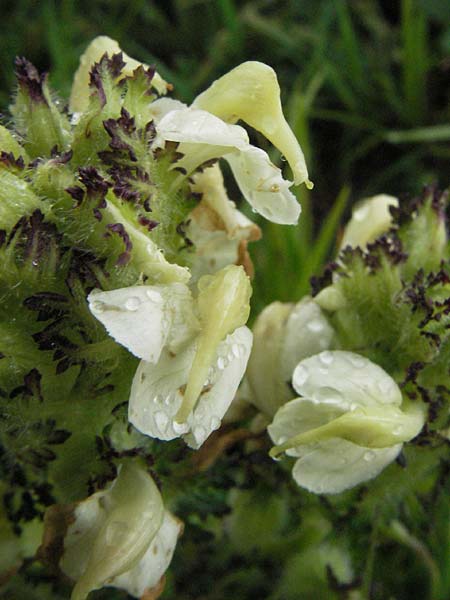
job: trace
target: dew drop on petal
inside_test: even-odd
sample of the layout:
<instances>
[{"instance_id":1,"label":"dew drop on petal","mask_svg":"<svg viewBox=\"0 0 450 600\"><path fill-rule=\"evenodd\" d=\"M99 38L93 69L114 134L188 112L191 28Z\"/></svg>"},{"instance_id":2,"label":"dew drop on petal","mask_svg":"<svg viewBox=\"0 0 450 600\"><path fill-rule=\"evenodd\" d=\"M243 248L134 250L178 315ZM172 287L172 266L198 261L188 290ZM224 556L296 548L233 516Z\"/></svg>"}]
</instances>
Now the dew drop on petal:
<instances>
[{"instance_id":1,"label":"dew drop on petal","mask_svg":"<svg viewBox=\"0 0 450 600\"><path fill-rule=\"evenodd\" d=\"M294 372L294 375L293 380L294 378L296 384L299 385L303 385L307 380L309 376L309 372L307 368L303 365L299 364L301 365L298 365Z\"/></svg>"},{"instance_id":2,"label":"dew drop on petal","mask_svg":"<svg viewBox=\"0 0 450 600\"><path fill-rule=\"evenodd\" d=\"M157 428L163 433L166 431L169 423L169 419L168 415L164 412L162 411L158 411L155 415L154 417Z\"/></svg>"},{"instance_id":3,"label":"dew drop on petal","mask_svg":"<svg viewBox=\"0 0 450 600\"><path fill-rule=\"evenodd\" d=\"M173 429L176 434L179 435L183 434L188 432L190 426L186 423L179 423L175 420L173 423Z\"/></svg>"},{"instance_id":4,"label":"dew drop on petal","mask_svg":"<svg viewBox=\"0 0 450 600\"><path fill-rule=\"evenodd\" d=\"M160 296L157 291L151 290L146 290L146 294L149 299L150 300L154 302L159 302L160 300Z\"/></svg>"},{"instance_id":5,"label":"dew drop on petal","mask_svg":"<svg viewBox=\"0 0 450 600\"><path fill-rule=\"evenodd\" d=\"M219 370L224 370L227 365L227 362L225 358L223 357L219 357L217 361L217 366Z\"/></svg>"},{"instance_id":6,"label":"dew drop on petal","mask_svg":"<svg viewBox=\"0 0 450 600\"><path fill-rule=\"evenodd\" d=\"M375 453L372 451L368 451L364 453L363 458L366 462L371 462L375 457Z\"/></svg>"},{"instance_id":7,"label":"dew drop on petal","mask_svg":"<svg viewBox=\"0 0 450 600\"><path fill-rule=\"evenodd\" d=\"M314 319L308 323L306 327L310 331L314 333L318 333L322 331L324 329L324 325L323 322L317 319Z\"/></svg>"},{"instance_id":8,"label":"dew drop on petal","mask_svg":"<svg viewBox=\"0 0 450 600\"><path fill-rule=\"evenodd\" d=\"M104 303L100 301L94 301L91 306L93 311L100 313L104 312Z\"/></svg>"},{"instance_id":9,"label":"dew drop on petal","mask_svg":"<svg viewBox=\"0 0 450 600\"><path fill-rule=\"evenodd\" d=\"M125 308L128 310L133 312L137 310L141 304L141 302L139 298L135 296L131 296L133 297L128 298L125 303Z\"/></svg>"},{"instance_id":10,"label":"dew drop on petal","mask_svg":"<svg viewBox=\"0 0 450 600\"><path fill-rule=\"evenodd\" d=\"M115 546L120 538L126 535L128 531L128 527L126 523L122 521L113 521L107 525L105 533L105 540L107 545L111 546Z\"/></svg>"},{"instance_id":11,"label":"dew drop on petal","mask_svg":"<svg viewBox=\"0 0 450 600\"><path fill-rule=\"evenodd\" d=\"M349 361L353 367L357 368L361 368L365 366L366 365L368 361L362 356L357 355L353 355L348 357Z\"/></svg>"},{"instance_id":12,"label":"dew drop on petal","mask_svg":"<svg viewBox=\"0 0 450 600\"><path fill-rule=\"evenodd\" d=\"M212 416L210 422L210 428L212 431L216 430L220 427L221 421L217 416Z\"/></svg>"},{"instance_id":13,"label":"dew drop on petal","mask_svg":"<svg viewBox=\"0 0 450 600\"><path fill-rule=\"evenodd\" d=\"M386 395L392 392L395 386L394 382L388 379L383 379L378 382L378 387L381 393ZM381 398L380 400L381 402L385 402L388 400Z\"/></svg>"},{"instance_id":14,"label":"dew drop on petal","mask_svg":"<svg viewBox=\"0 0 450 600\"><path fill-rule=\"evenodd\" d=\"M205 413L205 411L204 407L200 406L197 407L194 412L194 417L200 420L204 417Z\"/></svg>"},{"instance_id":15,"label":"dew drop on petal","mask_svg":"<svg viewBox=\"0 0 450 600\"><path fill-rule=\"evenodd\" d=\"M235 357L238 358L241 356L241 352L240 348L238 344L234 343L232 346L232 352Z\"/></svg>"},{"instance_id":16,"label":"dew drop on petal","mask_svg":"<svg viewBox=\"0 0 450 600\"><path fill-rule=\"evenodd\" d=\"M370 209L370 207L366 204L360 207L355 210L354 209L352 216L355 221L359 221L360 222L365 220L368 216Z\"/></svg>"},{"instance_id":17,"label":"dew drop on petal","mask_svg":"<svg viewBox=\"0 0 450 600\"><path fill-rule=\"evenodd\" d=\"M333 355L330 351L325 351L319 354L319 358L320 360L323 364L328 366L332 364L334 359Z\"/></svg>"},{"instance_id":18,"label":"dew drop on petal","mask_svg":"<svg viewBox=\"0 0 450 600\"><path fill-rule=\"evenodd\" d=\"M401 435L403 431L403 427L401 424L393 429L393 434L397 436Z\"/></svg>"},{"instance_id":19,"label":"dew drop on petal","mask_svg":"<svg viewBox=\"0 0 450 600\"><path fill-rule=\"evenodd\" d=\"M195 438L197 443L201 444L205 439L207 434L206 429L202 426L200 425L196 425L193 430L193 434Z\"/></svg>"}]
</instances>

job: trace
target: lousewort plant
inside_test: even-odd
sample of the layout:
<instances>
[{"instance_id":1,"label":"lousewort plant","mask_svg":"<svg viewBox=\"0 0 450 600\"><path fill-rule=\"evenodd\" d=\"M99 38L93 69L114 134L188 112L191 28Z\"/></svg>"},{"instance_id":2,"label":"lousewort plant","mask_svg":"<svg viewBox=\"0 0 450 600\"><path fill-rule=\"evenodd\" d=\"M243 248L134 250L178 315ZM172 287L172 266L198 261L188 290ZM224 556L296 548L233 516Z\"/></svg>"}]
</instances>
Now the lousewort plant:
<instances>
[{"instance_id":1,"label":"lousewort plant","mask_svg":"<svg viewBox=\"0 0 450 600\"><path fill-rule=\"evenodd\" d=\"M377 543L384 537L415 551L429 575L416 583L434 598L445 598L450 585L445 575L449 560L438 533L430 551L420 540L425 529L421 502L435 502L444 522L447 514L450 366L450 275L448 267L447 196L430 187L411 203L380 195L356 207L336 258L313 283L312 295L290 305L276 303L266 308L249 330L252 265L246 245L260 237L260 229L229 200L218 159L225 161L241 193L256 213L278 224L296 224L301 211L290 186L310 183L303 154L283 115L276 76L270 66L247 61L219 79L188 106L170 97L171 87L154 70L125 55L113 40L100 36L86 49L75 77L68 107L49 88L47 77L22 58L16 60L17 87L8 127L0 126L0 328L0 456L2 504L0 511L0 598L74 599L97 598L198 598L261 597L275 599L369 597ZM264 150L252 145L241 121L263 135L287 158L294 182L286 180ZM395 585L386 573L380 573L376 597L389 597Z\"/></svg>"}]
</instances>

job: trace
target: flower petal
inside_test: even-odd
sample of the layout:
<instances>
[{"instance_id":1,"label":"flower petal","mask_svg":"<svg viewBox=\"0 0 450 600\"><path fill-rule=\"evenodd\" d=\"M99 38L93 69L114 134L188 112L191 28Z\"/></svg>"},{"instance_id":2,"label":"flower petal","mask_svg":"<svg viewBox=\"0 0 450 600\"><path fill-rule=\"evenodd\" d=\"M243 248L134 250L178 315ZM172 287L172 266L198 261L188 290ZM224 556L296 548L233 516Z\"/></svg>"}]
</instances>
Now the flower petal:
<instances>
[{"instance_id":1,"label":"flower petal","mask_svg":"<svg viewBox=\"0 0 450 600\"><path fill-rule=\"evenodd\" d=\"M399 387L395 382L382 368L360 355L348 351L326 351L301 361L297 366L294 372L292 381L295 389L300 395L322 402L330 398L335 400L339 398L346 403L347 409L384 405L393 405L400 406L402 402L402 397Z\"/></svg>"},{"instance_id":2,"label":"flower petal","mask_svg":"<svg viewBox=\"0 0 450 600\"><path fill-rule=\"evenodd\" d=\"M281 370L281 377L283 381L289 381L298 362L306 358L314 355L330 348L334 335L334 331L318 304L311 297L306 297L299 301L294 307L290 313L285 326L285 337L280 356Z\"/></svg>"},{"instance_id":3,"label":"flower petal","mask_svg":"<svg viewBox=\"0 0 450 600\"><path fill-rule=\"evenodd\" d=\"M156 145L160 144L160 139L177 142L184 142L194 144L206 144L210 146L230 148L230 150L239 149L245 149L249 144L249 140L246 130L239 126L227 124L222 120L206 111L193 108L186 108L182 110L173 110L165 114L157 125L157 137L155 141ZM216 154L217 158L221 154Z\"/></svg>"},{"instance_id":4,"label":"flower petal","mask_svg":"<svg viewBox=\"0 0 450 600\"><path fill-rule=\"evenodd\" d=\"M264 151L249 144L247 133L242 127L228 124L208 112L192 108L181 110L175 110L166 114L157 125L157 136L154 144L161 147L165 140L180 142L179 150L184 156L177 162L177 166L183 167L189 174L202 163L213 158L223 157L228 161L243 195L255 210L267 218L277 223L292 224L297 222L301 209L295 197L289 190L292 183L283 179L280 169L273 165Z\"/></svg>"},{"instance_id":5,"label":"flower petal","mask_svg":"<svg viewBox=\"0 0 450 600\"><path fill-rule=\"evenodd\" d=\"M218 163L194 175L193 191L202 195L201 201L189 215L187 231L187 236L194 244L195 252L192 257L190 266L194 282L202 275L209 273L213 273L230 264L242 264L250 276L247 268L252 269L251 261L246 250L247 242L259 239L261 234L259 227L237 210L234 203L228 198L224 185L222 173Z\"/></svg>"},{"instance_id":6,"label":"flower petal","mask_svg":"<svg viewBox=\"0 0 450 600\"><path fill-rule=\"evenodd\" d=\"M170 564L176 545L178 539L182 532L183 526L182 522L174 517L169 511L165 510L163 520L160 528L147 550L138 563L131 569L125 573L114 578L108 585L127 591L129 594L137 598L144 597L144 592L156 587Z\"/></svg>"},{"instance_id":7,"label":"flower petal","mask_svg":"<svg viewBox=\"0 0 450 600\"><path fill-rule=\"evenodd\" d=\"M198 339L198 346L186 386L183 403L176 417L178 423L184 423L198 399L217 350L218 345L228 334L246 323L250 312L250 298L252 291L249 279L242 267L234 265L229 265L213 275L205 275L198 282L197 306L202 327Z\"/></svg>"},{"instance_id":8,"label":"flower petal","mask_svg":"<svg viewBox=\"0 0 450 600\"><path fill-rule=\"evenodd\" d=\"M180 101L170 97L163 97L157 99L150 103L148 108L149 114L152 117L153 121L156 125L160 123L161 119L170 112L179 110L183 110L188 108L186 104Z\"/></svg>"},{"instance_id":9,"label":"flower petal","mask_svg":"<svg viewBox=\"0 0 450 600\"><path fill-rule=\"evenodd\" d=\"M90 591L100 588L107 584L115 577L124 573L135 566L145 552L161 526L164 510L162 499L153 479L142 469L132 464L125 464L121 469L117 478L108 490L96 493L79 504L75 511L75 521L68 529L64 542L64 553L60 563L62 571L77 582L72 594L72 600L84 600Z\"/></svg>"},{"instance_id":10,"label":"flower petal","mask_svg":"<svg viewBox=\"0 0 450 600\"><path fill-rule=\"evenodd\" d=\"M155 365L142 361L136 372L131 389L129 407L129 420L142 433L159 439L170 440L185 435L186 442L193 447L198 448L214 429L218 428L222 418L233 399L247 363L251 347L252 335L248 328L240 327L230 334L218 345L212 365L203 382L203 389L199 399L185 423L179 424L174 420L183 401L183 395L197 350L197 341L175 356L163 351L159 362Z\"/></svg>"},{"instance_id":11,"label":"flower petal","mask_svg":"<svg viewBox=\"0 0 450 600\"><path fill-rule=\"evenodd\" d=\"M106 53L110 56L122 52L123 59L126 64L122 72L124 77L132 75L133 71L140 66L148 66L135 60L123 53L118 43L114 40L106 36L98 36L89 45L83 54L80 59L80 64L75 74L70 97L69 106L71 112L83 112L89 106L89 79L92 66ZM152 80L152 84L159 94L166 94L169 85L155 72Z\"/></svg>"},{"instance_id":12,"label":"flower petal","mask_svg":"<svg viewBox=\"0 0 450 600\"><path fill-rule=\"evenodd\" d=\"M293 476L298 485L318 494L333 494L341 492L358 484L376 477L381 471L397 457L403 444L397 444L391 447L379 449L371 449L362 447L345 440L335 438L299 448L298 458L293 469Z\"/></svg>"},{"instance_id":13,"label":"flower petal","mask_svg":"<svg viewBox=\"0 0 450 600\"><path fill-rule=\"evenodd\" d=\"M210 87L195 99L193 106L207 111L219 117L225 121L233 123L241 119L261 133L268 139L286 156L294 175L294 180L297 185L304 182L311 187L303 153L293 133L283 115L280 98L280 90L276 75L273 69L263 63L255 61L249 61L240 65L214 82Z\"/></svg>"},{"instance_id":14,"label":"flower petal","mask_svg":"<svg viewBox=\"0 0 450 600\"><path fill-rule=\"evenodd\" d=\"M260 410L270 417L287 401L294 396L289 384L292 374L292 370L284 380L280 375L280 360L281 350L285 341L285 326L293 305L274 301L260 312L253 328L254 336L254 342L246 374L247 394L246 398ZM240 393L244 391L242 387Z\"/></svg>"},{"instance_id":15,"label":"flower petal","mask_svg":"<svg viewBox=\"0 0 450 600\"><path fill-rule=\"evenodd\" d=\"M242 152L225 154L224 157L230 165L239 187L244 196L254 210L272 222L283 224L296 224L301 211L301 207L292 193L289 189L292 183L283 179L281 170L271 162L266 152L250 145Z\"/></svg>"},{"instance_id":16,"label":"flower petal","mask_svg":"<svg viewBox=\"0 0 450 600\"><path fill-rule=\"evenodd\" d=\"M351 218L344 231L340 246L341 250L347 246L365 248L368 243L372 242L378 237L389 230L392 222L392 216L389 210L391 206L398 207L398 199L392 196L384 194L380 194L357 203L353 209Z\"/></svg>"},{"instance_id":17,"label":"flower petal","mask_svg":"<svg viewBox=\"0 0 450 600\"><path fill-rule=\"evenodd\" d=\"M193 312L193 302L190 290L186 285L175 283L166 285L144 286L135 286L103 292L94 290L88 297L89 307L93 315L102 323L113 338L136 356L150 362L158 362L163 346L168 345L170 350L177 350L198 331L198 322Z\"/></svg>"},{"instance_id":18,"label":"flower petal","mask_svg":"<svg viewBox=\"0 0 450 600\"><path fill-rule=\"evenodd\" d=\"M277 446L285 443L288 439L293 438L302 433L313 430L330 422L345 413L345 406L342 401L318 403L312 400L305 398L298 398L288 402L278 410L271 425L267 428L270 437ZM285 453L291 456L300 456L304 454L304 447L298 446L287 450Z\"/></svg>"},{"instance_id":19,"label":"flower petal","mask_svg":"<svg viewBox=\"0 0 450 600\"><path fill-rule=\"evenodd\" d=\"M198 449L209 435L220 426L220 422L234 398L246 368L252 344L252 335L250 330L245 326L237 329L220 344L217 350L217 360L210 370L208 376L210 389L204 388L205 392L201 394L196 406L191 414L190 423L190 433L183 437L191 448Z\"/></svg>"}]
</instances>

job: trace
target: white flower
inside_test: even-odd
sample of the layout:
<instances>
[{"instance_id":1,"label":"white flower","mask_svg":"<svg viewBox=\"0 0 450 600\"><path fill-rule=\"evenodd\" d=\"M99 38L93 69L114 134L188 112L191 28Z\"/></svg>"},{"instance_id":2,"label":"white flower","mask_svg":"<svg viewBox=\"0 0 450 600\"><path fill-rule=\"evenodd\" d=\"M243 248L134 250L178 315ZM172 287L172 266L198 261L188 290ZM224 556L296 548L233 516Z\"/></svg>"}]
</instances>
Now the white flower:
<instances>
[{"instance_id":1,"label":"white flower","mask_svg":"<svg viewBox=\"0 0 450 600\"><path fill-rule=\"evenodd\" d=\"M60 562L60 569L76 583L72 595L72 600L84 600L90 592L105 586L111 586L125 590L134 597L140 597L146 592L156 587L170 563L183 524L164 508L162 498L152 478L141 468L131 463L121 466L118 476L108 489L94 494L78 504L74 510L73 521L68 528L64 538L64 552Z\"/></svg>"},{"instance_id":2,"label":"white flower","mask_svg":"<svg viewBox=\"0 0 450 600\"><path fill-rule=\"evenodd\" d=\"M194 244L195 249L190 266L193 280L197 280L202 274L213 273L229 264L241 264L248 274L252 274L252 265L247 250L247 243L259 239L261 234L260 229L242 213L236 209L235 204L228 198L220 167L216 164L194 175L193 191L202 195L201 203L191 212L186 232L188 237Z\"/></svg>"},{"instance_id":3,"label":"white flower","mask_svg":"<svg viewBox=\"0 0 450 600\"><path fill-rule=\"evenodd\" d=\"M387 232L392 222L392 216L389 210L391 206L398 207L398 199L392 196L384 194L380 194L363 200L359 202L354 206L351 219L346 226L343 235L340 247L342 249L348 246L355 247L366 248L367 244L372 242L383 233Z\"/></svg>"},{"instance_id":4,"label":"white flower","mask_svg":"<svg viewBox=\"0 0 450 600\"><path fill-rule=\"evenodd\" d=\"M294 394L290 386L290 381L295 367L300 360L331 347L334 331L319 307L311 297L305 297L295 305L286 303L275 302L266 307L258 317L254 326L254 343L246 374L246 381L249 392L249 400L258 408L270 417L286 402L292 398Z\"/></svg>"},{"instance_id":5,"label":"white flower","mask_svg":"<svg viewBox=\"0 0 450 600\"><path fill-rule=\"evenodd\" d=\"M233 399L245 369L251 349L252 334L244 325L249 315L250 282L242 267L230 265L215 274L204 276L198 281L198 294L194 301L188 287L183 283L149 286L144 285L104 292L93 291L88 298L90 310L103 324L114 339L142 359L134 378L130 394L129 419L144 434L166 440L183 435L188 444L197 449L212 431L218 428L222 418Z\"/></svg>"},{"instance_id":6,"label":"white flower","mask_svg":"<svg viewBox=\"0 0 450 600\"><path fill-rule=\"evenodd\" d=\"M280 90L276 75L273 69L264 63L253 61L248 61L238 66L217 80L206 90L194 100L193 107L205 110L228 123L235 123L240 119L264 135L286 158L293 172L295 185L306 183L307 187L312 187L308 174L303 153L293 133L283 115L280 98Z\"/></svg>"},{"instance_id":7,"label":"white flower","mask_svg":"<svg viewBox=\"0 0 450 600\"><path fill-rule=\"evenodd\" d=\"M295 369L292 381L296 392L303 397L292 400L279 409L267 431L276 445L270 453L274 458L282 452L297 458L293 471L293 476L298 485L316 493L337 493L376 476L399 455L403 442L409 441L419 433L424 423L424 410L420 403L402 405L402 395L395 381L380 367L360 355L343 351L325 351L300 362Z\"/></svg>"},{"instance_id":8,"label":"white flower","mask_svg":"<svg viewBox=\"0 0 450 600\"><path fill-rule=\"evenodd\" d=\"M184 156L175 166L184 168L189 176L200 164L212 159L223 157L229 164L242 193L254 210L273 222L285 224L293 224L297 222L301 209L290 189L292 183L283 179L280 169L271 162L266 152L251 145L246 131L241 126L228 124L207 111L192 107L170 111L156 124L157 134L155 145L163 146L165 141L180 142L179 150Z\"/></svg>"}]
</instances>

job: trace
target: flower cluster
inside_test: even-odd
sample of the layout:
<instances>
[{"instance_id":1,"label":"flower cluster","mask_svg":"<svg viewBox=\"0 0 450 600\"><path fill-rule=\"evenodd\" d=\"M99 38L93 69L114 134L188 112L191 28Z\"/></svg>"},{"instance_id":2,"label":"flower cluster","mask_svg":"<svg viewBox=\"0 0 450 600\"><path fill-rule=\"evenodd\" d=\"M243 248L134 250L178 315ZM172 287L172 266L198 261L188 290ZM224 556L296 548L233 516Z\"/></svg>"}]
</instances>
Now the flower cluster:
<instances>
[{"instance_id":1,"label":"flower cluster","mask_svg":"<svg viewBox=\"0 0 450 600\"><path fill-rule=\"evenodd\" d=\"M448 337L446 330L448 319L445 299L448 277L445 270L439 269L446 254L446 238L442 220L442 203L446 198L431 190L426 190L423 197L401 212L396 198L382 195L366 200L355 207L352 218L342 234L341 253L329 269L314 298L306 297L295 305L273 303L260 314L254 328L255 341L248 367L244 395L272 421L266 429L275 444L270 453L274 459L284 452L296 459L293 469L293 476L298 485L316 493L337 493L373 478L398 457L404 444L417 437L428 420L434 423L434 435L443 442L445 438L445 410L437 387L430 386L430 373L442 375L439 350L445 348ZM436 230L435 242L428 250L420 245L428 244L428 230Z\"/></svg>"},{"instance_id":2,"label":"flower cluster","mask_svg":"<svg viewBox=\"0 0 450 600\"><path fill-rule=\"evenodd\" d=\"M252 345L252 333L246 326L250 308L252 266L246 244L261 237L259 229L227 196L219 160L226 160L243 196L255 212L276 223L296 224L301 209L291 189L293 183L311 186L301 149L283 115L277 78L271 67L254 61L240 65L212 85L188 106L166 95L172 88L153 69L125 55L115 41L103 36L93 40L81 58L70 96L68 111L49 89L47 79L25 59L16 59L17 93L12 105L13 129L0 127L0 232L3 359L0 385L2 409L1 454L5 503L0 515L8 544L15 549L1 569L13 573L24 559L36 555L75 583L72 599L83 600L93 590L106 586L121 588L133 596L159 595L182 525L163 505L171 502L159 492L158 463L154 461L162 442L180 438L197 450L220 425L243 377ZM265 151L253 145L240 121L257 130L278 148L291 166L294 181L285 180ZM21 544L20 527L26 527L28 544Z\"/></svg>"}]
</instances>

